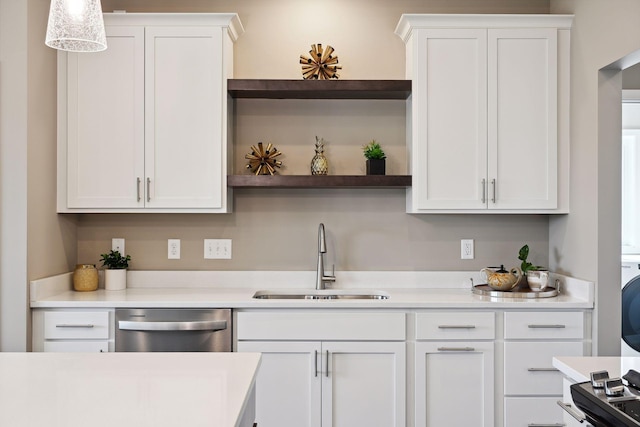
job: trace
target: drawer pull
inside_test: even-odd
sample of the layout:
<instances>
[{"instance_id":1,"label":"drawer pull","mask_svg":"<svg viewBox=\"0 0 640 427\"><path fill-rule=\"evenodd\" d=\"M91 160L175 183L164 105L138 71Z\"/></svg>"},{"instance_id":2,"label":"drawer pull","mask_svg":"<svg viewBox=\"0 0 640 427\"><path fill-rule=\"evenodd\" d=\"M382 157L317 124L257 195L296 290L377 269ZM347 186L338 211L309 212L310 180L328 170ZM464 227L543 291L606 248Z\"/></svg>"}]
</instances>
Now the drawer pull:
<instances>
[{"instance_id":1,"label":"drawer pull","mask_svg":"<svg viewBox=\"0 0 640 427\"><path fill-rule=\"evenodd\" d=\"M474 325L438 325L438 328L441 329L474 329L477 327Z\"/></svg>"},{"instance_id":2,"label":"drawer pull","mask_svg":"<svg viewBox=\"0 0 640 427\"><path fill-rule=\"evenodd\" d=\"M586 417L573 409L570 404L565 403L558 399L557 403L560 407L568 413L576 420L581 423L585 423Z\"/></svg>"},{"instance_id":3,"label":"drawer pull","mask_svg":"<svg viewBox=\"0 0 640 427\"><path fill-rule=\"evenodd\" d=\"M567 425L564 423L550 423L552 424L546 423L530 423L526 426L531 427L563 427Z\"/></svg>"},{"instance_id":4,"label":"drawer pull","mask_svg":"<svg viewBox=\"0 0 640 427\"><path fill-rule=\"evenodd\" d=\"M459 352L463 351L466 352L470 352L475 351L475 348L471 347L438 347L437 349L438 351L447 352Z\"/></svg>"},{"instance_id":5,"label":"drawer pull","mask_svg":"<svg viewBox=\"0 0 640 427\"><path fill-rule=\"evenodd\" d=\"M530 372L555 372L560 371L556 368L538 368L532 367L534 368L528 368L527 370Z\"/></svg>"},{"instance_id":6,"label":"drawer pull","mask_svg":"<svg viewBox=\"0 0 640 427\"><path fill-rule=\"evenodd\" d=\"M566 328L566 326L562 324L530 324L529 323L528 328L533 329L562 329Z\"/></svg>"},{"instance_id":7,"label":"drawer pull","mask_svg":"<svg viewBox=\"0 0 640 427\"><path fill-rule=\"evenodd\" d=\"M56 328L94 328L94 325L92 324L56 324Z\"/></svg>"}]
</instances>

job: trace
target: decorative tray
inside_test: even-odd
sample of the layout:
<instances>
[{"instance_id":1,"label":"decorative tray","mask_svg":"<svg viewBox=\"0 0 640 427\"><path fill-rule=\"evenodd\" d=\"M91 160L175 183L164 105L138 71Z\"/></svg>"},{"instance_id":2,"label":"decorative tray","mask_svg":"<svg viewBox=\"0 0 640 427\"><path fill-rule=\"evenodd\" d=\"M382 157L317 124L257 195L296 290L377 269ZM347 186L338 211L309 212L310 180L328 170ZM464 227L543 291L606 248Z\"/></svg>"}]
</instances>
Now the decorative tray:
<instances>
[{"instance_id":1,"label":"decorative tray","mask_svg":"<svg viewBox=\"0 0 640 427\"><path fill-rule=\"evenodd\" d=\"M471 291L475 294L483 296L499 298L528 298L532 299L537 298L548 298L557 296L559 292L558 288L550 287L542 291L535 292L527 288L511 290L512 291L501 291L493 289L486 284L482 284L478 285L474 285Z\"/></svg>"}]
</instances>

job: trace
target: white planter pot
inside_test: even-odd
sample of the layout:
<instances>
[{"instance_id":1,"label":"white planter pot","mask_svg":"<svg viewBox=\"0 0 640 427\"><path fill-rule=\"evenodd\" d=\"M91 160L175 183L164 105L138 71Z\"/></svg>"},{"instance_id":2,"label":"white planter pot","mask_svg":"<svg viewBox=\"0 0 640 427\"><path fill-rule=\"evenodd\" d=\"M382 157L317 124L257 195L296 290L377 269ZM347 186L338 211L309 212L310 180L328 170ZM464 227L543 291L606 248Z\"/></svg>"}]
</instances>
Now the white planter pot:
<instances>
[{"instance_id":1,"label":"white planter pot","mask_svg":"<svg viewBox=\"0 0 640 427\"><path fill-rule=\"evenodd\" d=\"M111 290L113 291L118 290L122 290L126 289L126 281L127 269L105 269L105 290Z\"/></svg>"}]
</instances>

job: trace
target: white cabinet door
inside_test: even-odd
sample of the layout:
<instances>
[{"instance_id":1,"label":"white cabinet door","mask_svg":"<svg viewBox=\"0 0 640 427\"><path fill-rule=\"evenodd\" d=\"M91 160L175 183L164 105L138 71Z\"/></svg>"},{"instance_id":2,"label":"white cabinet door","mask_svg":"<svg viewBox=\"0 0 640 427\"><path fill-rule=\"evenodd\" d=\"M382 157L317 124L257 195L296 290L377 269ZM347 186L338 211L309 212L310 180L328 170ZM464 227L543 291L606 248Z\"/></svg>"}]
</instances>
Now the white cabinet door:
<instances>
[{"instance_id":1,"label":"white cabinet door","mask_svg":"<svg viewBox=\"0 0 640 427\"><path fill-rule=\"evenodd\" d=\"M240 352L262 352L262 359L256 382L256 422L261 427L321 427L321 364L320 360L321 346L319 342L256 342L239 341L237 347Z\"/></svg>"},{"instance_id":2,"label":"white cabinet door","mask_svg":"<svg viewBox=\"0 0 640 427\"><path fill-rule=\"evenodd\" d=\"M553 28L526 29L492 29L488 30L488 153L489 209L555 209L557 205L557 100L557 30Z\"/></svg>"},{"instance_id":3,"label":"white cabinet door","mask_svg":"<svg viewBox=\"0 0 640 427\"><path fill-rule=\"evenodd\" d=\"M417 342L415 352L415 388L416 427L464 426L469 427L494 427L494 342L472 342L444 341L442 342Z\"/></svg>"},{"instance_id":4,"label":"white cabinet door","mask_svg":"<svg viewBox=\"0 0 640 427\"><path fill-rule=\"evenodd\" d=\"M563 419L563 411L557 403L559 397L511 397L505 399L504 418L504 426L509 427L561 427L565 426Z\"/></svg>"},{"instance_id":5,"label":"white cabinet door","mask_svg":"<svg viewBox=\"0 0 640 427\"><path fill-rule=\"evenodd\" d=\"M89 54L76 53L60 54L59 59L67 69L66 92L61 88L59 96L67 96L66 150L58 155L66 157L66 206L70 208L136 208L144 206L137 181L144 176L144 31L142 27L106 27L109 49L102 52Z\"/></svg>"},{"instance_id":6,"label":"white cabinet door","mask_svg":"<svg viewBox=\"0 0 640 427\"><path fill-rule=\"evenodd\" d=\"M412 102L413 139L411 158L411 171L413 178L411 193L415 209L486 209L487 145L487 52L486 29L424 29L416 32L418 50L415 54L417 75L413 77Z\"/></svg>"},{"instance_id":7,"label":"white cabinet door","mask_svg":"<svg viewBox=\"0 0 640 427\"><path fill-rule=\"evenodd\" d=\"M222 137L223 107L227 95L223 93L223 30L219 27L147 27L145 35L146 53L145 70L145 121L146 125L145 168L146 206L162 208L222 208L224 166L225 162Z\"/></svg>"},{"instance_id":8,"label":"white cabinet door","mask_svg":"<svg viewBox=\"0 0 640 427\"><path fill-rule=\"evenodd\" d=\"M405 342L323 342L322 347L323 366L322 379L322 427L348 427L359 426L382 427L405 427L405 407L406 361Z\"/></svg>"}]
</instances>

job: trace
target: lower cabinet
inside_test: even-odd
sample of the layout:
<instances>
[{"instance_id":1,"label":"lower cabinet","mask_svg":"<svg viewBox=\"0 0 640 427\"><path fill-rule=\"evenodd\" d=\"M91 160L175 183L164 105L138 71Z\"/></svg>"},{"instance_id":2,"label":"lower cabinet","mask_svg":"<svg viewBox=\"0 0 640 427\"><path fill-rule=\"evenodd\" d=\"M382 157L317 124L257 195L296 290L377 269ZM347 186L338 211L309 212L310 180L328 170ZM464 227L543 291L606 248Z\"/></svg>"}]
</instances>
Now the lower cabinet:
<instances>
[{"instance_id":1,"label":"lower cabinet","mask_svg":"<svg viewBox=\"0 0 640 427\"><path fill-rule=\"evenodd\" d=\"M241 352L262 352L262 362L256 381L256 422L261 427L406 427L406 336L405 313L327 312L291 312L275 311L269 312L238 312L236 318L237 350Z\"/></svg>"},{"instance_id":2,"label":"lower cabinet","mask_svg":"<svg viewBox=\"0 0 640 427\"><path fill-rule=\"evenodd\" d=\"M416 370L415 375L416 427L462 426L467 427L494 427L494 342L453 342L416 342Z\"/></svg>"},{"instance_id":3,"label":"lower cabinet","mask_svg":"<svg viewBox=\"0 0 640 427\"><path fill-rule=\"evenodd\" d=\"M391 426L404 427L405 344L396 342L238 342L238 351L263 352L263 358L257 381L257 401L256 420L261 427L329 427L366 425L384 427Z\"/></svg>"},{"instance_id":4,"label":"lower cabinet","mask_svg":"<svg viewBox=\"0 0 640 427\"><path fill-rule=\"evenodd\" d=\"M113 310L97 310L69 309L67 310L33 310L32 316L33 326L33 351L56 352L104 352L113 351L114 343Z\"/></svg>"}]
</instances>

